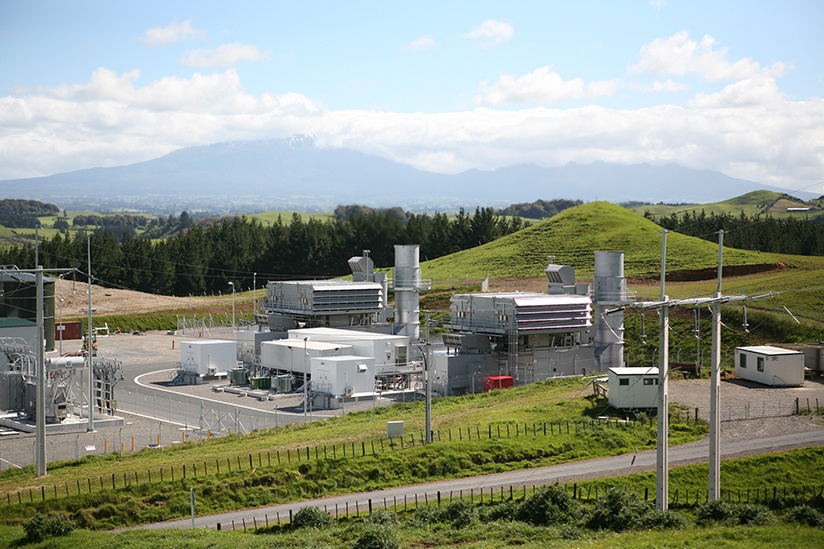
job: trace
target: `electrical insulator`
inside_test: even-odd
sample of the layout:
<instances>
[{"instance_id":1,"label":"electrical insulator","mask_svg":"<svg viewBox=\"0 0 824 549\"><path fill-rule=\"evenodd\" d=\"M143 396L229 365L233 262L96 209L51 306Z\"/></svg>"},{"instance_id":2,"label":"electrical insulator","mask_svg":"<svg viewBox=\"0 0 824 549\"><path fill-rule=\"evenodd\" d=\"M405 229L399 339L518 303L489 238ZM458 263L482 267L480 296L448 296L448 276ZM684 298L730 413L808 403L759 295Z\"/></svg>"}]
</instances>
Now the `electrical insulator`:
<instances>
[{"instance_id":1,"label":"electrical insulator","mask_svg":"<svg viewBox=\"0 0 824 549\"><path fill-rule=\"evenodd\" d=\"M694 337L697 339L700 337L700 308L693 308L693 328L692 332Z\"/></svg>"},{"instance_id":2,"label":"electrical insulator","mask_svg":"<svg viewBox=\"0 0 824 549\"><path fill-rule=\"evenodd\" d=\"M645 317L642 313L641 316L641 335L640 333L642 347L646 345L646 341L645 322Z\"/></svg>"}]
</instances>

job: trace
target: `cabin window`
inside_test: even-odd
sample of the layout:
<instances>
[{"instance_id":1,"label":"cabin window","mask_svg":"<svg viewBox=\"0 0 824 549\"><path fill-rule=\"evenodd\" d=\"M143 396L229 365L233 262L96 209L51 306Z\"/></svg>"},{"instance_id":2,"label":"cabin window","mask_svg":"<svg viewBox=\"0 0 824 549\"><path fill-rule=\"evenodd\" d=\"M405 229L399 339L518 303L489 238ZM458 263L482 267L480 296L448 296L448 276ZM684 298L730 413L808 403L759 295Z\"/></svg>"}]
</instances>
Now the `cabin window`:
<instances>
[{"instance_id":1,"label":"cabin window","mask_svg":"<svg viewBox=\"0 0 824 549\"><path fill-rule=\"evenodd\" d=\"M757 357L757 369L760 373L764 371L764 358L762 357Z\"/></svg>"},{"instance_id":2,"label":"cabin window","mask_svg":"<svg viewBox=\"0 0 824 549\"><path fill-rule=\"evenodd\" d=\"M644 385L656 385L658 384L658 380L655 378L644 378L643 381Z\"/></svg>"},{"instance_id":3,"label":"cabin window","mask_svg":"<svg viewBox=\"0 0 824 549\"><path fill-rule=\"evenodd\" d=\"M619 385L621 386L625 386L629 385L629 379L627 378L619 378Z\"/></svg>"},{"instance_id":4,"label":"cabin window","mask_svg":"<svg viewBox=\"0 0 824 549\"><path fill-rule=\"evenodd\" d=\"M739 356L739 364L740 368L745 369L747 368L747 355L743 353L742 352Z\"/></svg>"}]
</instances>

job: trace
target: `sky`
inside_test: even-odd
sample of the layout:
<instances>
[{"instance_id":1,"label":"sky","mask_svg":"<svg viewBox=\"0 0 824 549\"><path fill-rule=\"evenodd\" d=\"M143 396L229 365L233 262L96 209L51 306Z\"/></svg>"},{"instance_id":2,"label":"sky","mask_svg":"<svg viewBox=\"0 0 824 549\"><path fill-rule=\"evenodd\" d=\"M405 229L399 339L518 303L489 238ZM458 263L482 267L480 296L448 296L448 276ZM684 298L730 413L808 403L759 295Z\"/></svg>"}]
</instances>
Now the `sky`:
<instances>
[{"instance_id":1,"label":"sky","mask_svg":"<svg viewBox=\"0 0 824 549\"><path fill-rule=\"evenodd\" d=\"M319 147L346 147L431 171L450 173L528 163L547 166L597 162L671 164L716 171L784 189L824 194L824 2L817 0L763 0L443 1L301 1L0 0L0 179L33 177L94 167L124 165L159 157L179 148L235 140L284 138L297 134L312 135Z\"/></svg>"}]
</instances>

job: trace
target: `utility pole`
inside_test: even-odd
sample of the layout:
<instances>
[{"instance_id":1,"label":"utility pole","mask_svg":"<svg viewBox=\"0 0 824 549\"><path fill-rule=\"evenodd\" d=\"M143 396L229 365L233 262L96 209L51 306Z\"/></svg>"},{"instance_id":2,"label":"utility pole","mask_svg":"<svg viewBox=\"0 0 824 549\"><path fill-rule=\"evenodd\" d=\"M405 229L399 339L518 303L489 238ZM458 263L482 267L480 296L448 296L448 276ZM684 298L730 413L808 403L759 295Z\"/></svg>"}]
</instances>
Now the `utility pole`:
<instances>
[{"instance_id":1,"label":"utility pole","mask_svg":"<svg viewBox=\"0 0 824 549\"><path fill-rule=\"evenodd\" d=\"M427 444L432 442L432 416L431 412L432 400L432 378L431 365L430 346L427 340L425 347L424 363L425 367L426 398L425 405L425 420L426 434L425 438Z\"/></svg>"},{"instance_id":2,"label":"utility pole","mask_svg":"<svg viewBox=\"0 0 824 549\"><path fill-rule=\"evenodd\" d=\"M46 380L44 348L43 281L43 271L42 266L36 265L36 278L37 336L36 355L37 361L36 398L36 445L37 449L36 456L37 477L46 476L46 393L45 388Z\"/></svg>"},{"instance_id":3,"label":"utility pole","mask_svg":"<svg viewBox=\"0 0 824 549\"><path fill-rule=\"evenodd\" d=\"M304 404L303 409L304 419L305 423L307 421L308 399L308 370L307 366L308 354L307 346L308 340L308 335L304 339L304 377L303 381L304 389Z\"/></svg>"},{"instance_id":4,"label":"utility pole","mask_svg":"<svg viewBox=\"0 0 824 549\"><path fill-rule=\"evenodd\" d=\"M87 344L88 376L88 421L87 432L94 432L94 416L93 396L94 386L93 363L92 357L93 349L93 328L92 295L91 247L91 233L87 237L88 277L88 313Z\"/></svg>"},{"instance_id":5,"label":"utility pole","mask_svg":"<svg viewBox=\"0 0 824 549\"><path fill-rule=\"evenodd\" d=\"M656 510L665 512L668 508L668 380L669 311L668 298L665 292L666 260L667 235L668 231L664 230L662 234L662 250L660 288L660 298L661 304L660 313L658 399L657 407L658 423L656 462Z\"/></svg>"},{"instance_id":6,"label":"utility pole","mask_svg":"<svg viewBox=\"0 0 824 549\"><path fill-rule=\"evenodd\" d=\"M723 261L723 237L724 233L723 229L719 231L717 289L714 295L715 301L711 306L712 312L712 352L710 396L710 413L709 464L709 476L708 499L713 501L720 499L720 380L721 308Z\"/></svg>"}]
</instances>

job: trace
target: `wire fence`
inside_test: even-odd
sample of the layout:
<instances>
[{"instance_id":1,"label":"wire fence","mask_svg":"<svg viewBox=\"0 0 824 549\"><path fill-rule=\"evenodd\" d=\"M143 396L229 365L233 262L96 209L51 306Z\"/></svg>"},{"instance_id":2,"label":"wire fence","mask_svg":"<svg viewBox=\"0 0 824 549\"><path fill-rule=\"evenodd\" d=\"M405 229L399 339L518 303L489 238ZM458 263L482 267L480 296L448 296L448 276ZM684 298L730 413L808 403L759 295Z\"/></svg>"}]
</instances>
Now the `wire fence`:
<instances>
[{"instance_id":1,"label":"wire fence","mask_svg":"<svg viewBox=\"0 0 824 549\"><path fill-rule=\"evenodd\" d=\"M181 425L184 429L191 428L214 434L247 433L258 430L271 428L301 420L290 414L279 414L273 404L273 411L262 410L210 400L206 400L182 394L139 387L119 392L117 406L119 410Z\"/></svg>"},{"instance_id":2,"label":"wire fence","mask_svg":"<svg viewBox=\"0 0 824 549\"><path fill-rule=\"evenodd\" d=\"M382 437L336 444L323 444L280 448L248 453L227 455L210 461L201 461L143 470L130 470L8 492L6 496L7 505L11 505L57 498L110 489L116 490L143 483L171 482L217 474L240 472L313 461L375 457L387 452L399 451L426 444L426 437L423 430L397 437ZM538 438L549 438L561 436L577 436L605 429L654 429L657 423L653 415L647 416L641 414L623 419L601 417L583 420L523 423L502 423L454 429L450 428L433 430L432 441L445 443L525 437ZM180 429L179 433L169 433L162 439L162 425L158 424L157 439L151 434L145 446L133 436L124 438L121 429L117 443L104 440L102 453L122 453L145 450L164 451L163 439L170 447L180 443L193 442L221 435L241 434L231 424L243 429L243 423L238 411L227 408L221 411L209 410L204 417L204 425L208 425L209 416L226 430L217 431L206 429ZM817 400L805 402L797 398L786 403L774 406L748 406L729 416L732 420L758 418L757 413L780 413L786 415L802 413L820 413ZM672 410L671 418L688 424L697 422L701 414L699 408L692 410ZM184 401L174 400L181 395L167 395L172 398L171 402L163 398L157 404L158 409L183 409ZM205 414L199 405L191 408L199 414Z\"/></svg>"},{"instance_id":3,"label":"wire fence","mask_svg":"<svg viewBox=\"0 0 824 549\"><path fill-rule=\"evenodd\" d=\"M323 504L322 510L337 520L354 517L368 516L380 509L390 512L413 512L423 506L447 506L456 501L469 501L475 505L489 505L527 499L546 485L509 484L460 490L415 492L411 495L358 499L354 495L352 500L332 505ZM720 499L729 503L755 503L778 507L787 507L809 503L824 497L824 486L776 486L764 485L755 487L721 490ZM226 529L247 531L288 525L292 522L296 506L283 512L263 513L263 516L253 516L248 520L244 518L224 523L216 522L212 527L218 530ZM650 498L650 487L611 487L598 484L569 483L560 486L574 499L585 502L598 501L611 489L615 489L632 492L645 501L655 503L655 497ZM694 507L709 502L709 492L704 489L676 488L669 492L668 507L672 509ZM311 506L310 502L299 505L303 507Z\"/></svg>"}]
</instances>

